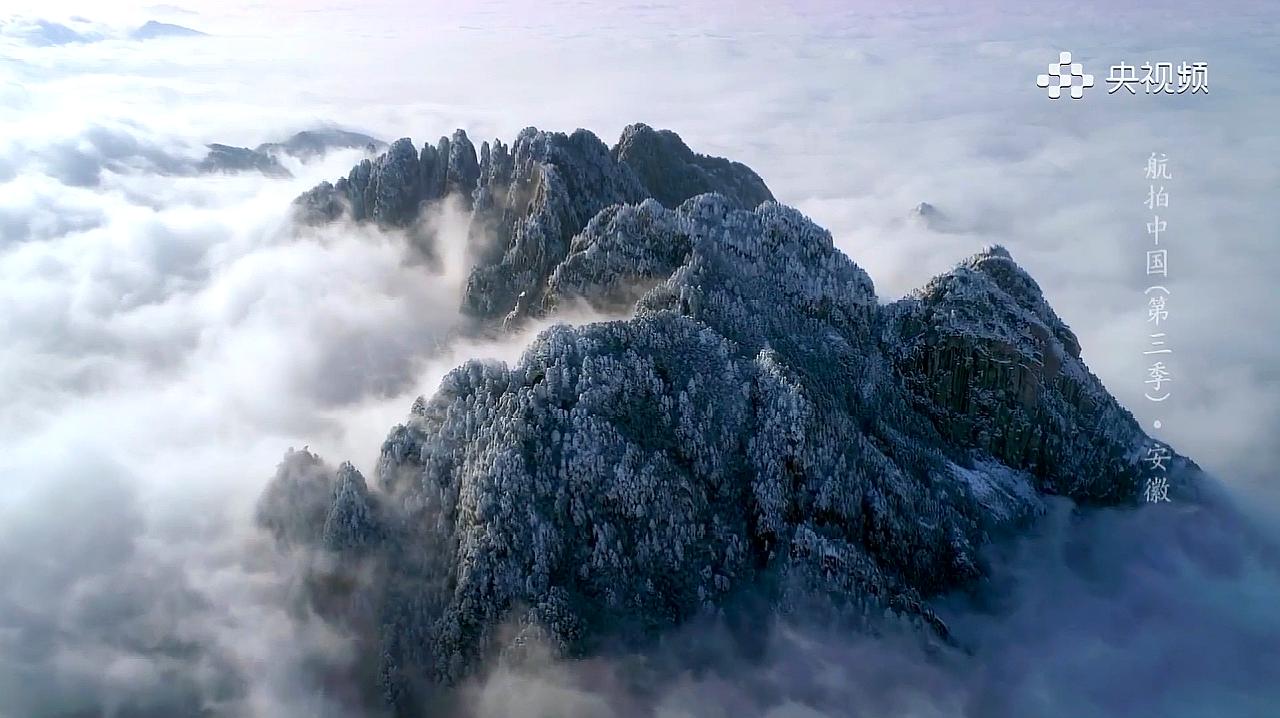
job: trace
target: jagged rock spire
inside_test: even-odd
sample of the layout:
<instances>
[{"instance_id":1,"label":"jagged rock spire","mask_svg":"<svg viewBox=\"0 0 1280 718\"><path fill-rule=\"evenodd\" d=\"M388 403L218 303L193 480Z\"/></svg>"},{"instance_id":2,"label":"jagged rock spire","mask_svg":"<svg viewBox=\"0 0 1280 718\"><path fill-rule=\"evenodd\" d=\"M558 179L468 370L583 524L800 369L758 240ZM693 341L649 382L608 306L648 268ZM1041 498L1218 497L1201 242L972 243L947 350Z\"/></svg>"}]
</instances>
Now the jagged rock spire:
<instances>
[{"instance_id":1,"label":"jagged rock spire","mask_svg":"<svg viewBox=\"0 0 1280 718\"><path fill-rule=\"evenodd\" d=\"M331 222L343 217L401 228L412 225L426 205L454 193L472 207L471 254L476 263L460 301L465 312L483 319L519 318L541 306L550 272L566 255L570 241L601 209L616 204L632 204L651 197L669 208L701 193L718 192L734 207L749 209L773 198L763 181L744 164L693 153L675 133L637 124L629 126L612 150L586 129L567 134L525 128L509 148L500 141L482 143L479 156L462 129L415 154L411 139L397 140L383 155L356 166L346 178L317 186L295 200L298 218L305 223ZM431 239L418 241L430 251Z\"/></svg>"}]
</instances>

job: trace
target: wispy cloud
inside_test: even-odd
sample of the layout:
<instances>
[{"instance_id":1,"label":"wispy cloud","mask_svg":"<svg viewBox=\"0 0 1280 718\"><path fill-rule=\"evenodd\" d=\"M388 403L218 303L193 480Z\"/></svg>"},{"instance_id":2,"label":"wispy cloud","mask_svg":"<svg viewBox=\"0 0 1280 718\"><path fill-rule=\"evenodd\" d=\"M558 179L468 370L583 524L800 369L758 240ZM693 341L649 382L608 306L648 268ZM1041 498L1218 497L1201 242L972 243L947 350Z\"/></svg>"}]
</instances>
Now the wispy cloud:
<instances>
[{"instance_id":1,"label":"wispy cloud","mask_svg":"<svg viewBox=\"0 0 1280 718\"><path fill-rule=\"evenodd\" d=\"M1161 413L1166 438L1270 513L1280 405L1272 280L1280 250L1264 214L1279 190L1278 82L1269 60L1279 17L1272 10L1165 8L1157 28L1146 13L1083 4L1070 15L1037 3L936 8L844 3L752 6L731 14L703 2L599 10L568 3L544 7L389 3L298 7L233 4L192 15L122 3L109 17L47 2L0 30L0 466L0 572L0 714L47 716L95 705L205 706L228 715L321 715L331 709L308 679L345 670L345 638L289 604L289 568L250 550L249 509L285 447L305 445L368 469L388 428L453 365L474 354L514 359L525 341L440 345L455 326L461 271L455 261L435 275L406 255L402 237L347 225L299 233L286 223L290 200L306 187L344 174L360 153L336 151L311 164L288 160L294 179L186 174L210 141L252 147L325 122L420 143L464 126L473 138L512 137L525 125L568 130L583 125L609 140L634 120L677 130L695 149L751 164L779 197L825 225L889 300L993 241L1006 245L1080 337L1088 364L1146 425L1156 416L1142 398L1143 164L1150 151L1168 152L1177 178L1169 212L1179 393ZM1018 581L993 618L956 599L954 625L976 651L972 662L927 659L913 647L784 624L771 629L759 661L680 665L641 691L667 715L839 713L850 704L870 715L1079 715L1098 705L1135 715L1194 715L1211 698L1243 715L1265 715L1258 703L1276 617L1258 599L1276 589L1276 572L1249 540L1213 524L1192 535L1171 514L1103 515L1079 525L1052 523L999 564L998 580ZM546 700L575 715L621 712L637 703L622 660L510 669L470 688L476 713L504 716ZM1077 104L1045 100L1033 77L1061 49L1071 49L1099 76L1109 62L1208 59L1214 76L1210 97L1108 97L1100 90ZM179 41L135 42L123 36L149 19L167 19L211 33ZM945 231L909 217L921 201L947 216ZM446 212L436 220L456 248L463 220ZM1126 694L1116 676L1167 683ZM1164 667L1125 669L1135 653ZM1164 602L1156 619L1138 611L1158 597Z\"/></svg>"}]
</instances>

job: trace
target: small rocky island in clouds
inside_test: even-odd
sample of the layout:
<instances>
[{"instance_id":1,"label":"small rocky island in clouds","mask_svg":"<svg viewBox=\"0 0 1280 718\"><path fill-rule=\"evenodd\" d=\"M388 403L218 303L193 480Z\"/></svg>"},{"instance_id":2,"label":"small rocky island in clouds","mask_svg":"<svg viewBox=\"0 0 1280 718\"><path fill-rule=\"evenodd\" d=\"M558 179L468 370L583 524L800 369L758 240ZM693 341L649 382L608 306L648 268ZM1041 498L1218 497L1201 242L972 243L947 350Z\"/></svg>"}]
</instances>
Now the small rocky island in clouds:
<instances>
[{"instance_id":1,"label":"small rocky island in clouds","mask_svg":"<svg viewBox=\"0 0 1280 718\"><path fill-rule=\"evenodd\" d=\"M287 178L293 175L280 161L280 156L288 156L307 161L320 157L332 150L347 149L363 149L371 154L380 152L386 148L386 143L364 134L331 127L323 127L298 132L283 141L263 143L254 148L232 146L218 143L209 144L207 156L197 164L197 169L202 172L238 173L255 171L272 178Z\"/></svg>"},{"instance_id":2,"label":"small rocky island in clouds","mask_svg":"<svg viewBox=\"0 0 1280 718\"><path fill-rule=\"evenodd\" d=\"M0 39L9 38L34 47L52 47L94 43L112 40L145 41L166 38L190 38L207 36L204 32L180 25L149 20L141 25L127 29L106 25L80 17L74 17L64 22L39 18L11 17L0 19Z\"/></svg>"},{"instance_id":3,"label":"small rocky island in clouds","mask_svg":"<svg viewBox=\"0 0 1280 718\"><path fill-rule=\"evenodd\" d=\"M695 153L674 133L636 124L611 148L585 129L566 134L527 128L512 141L474 144L462 130L418 149L407 139L298 198L295 209L301 223L368 222L413 232L424 208L456 194L470 211L472 269L459 303L477 326L500 332L578 301L607 311L631 306L630 319L547 328L513 365L470 360L450 373L434 395L417 400L384 442L375 475L367 478L341 458L290 450L259 503L258 520L286 548L317 556L304 592L325 619L358 636L370 669L363 698L410 716L490 659L541 642L561 656L587 656L619 645L640 646L698 615L720 612L791 612L816 604L854 630L873 630L885 616L931 642L948 643L948 625L930 608L930 598L982 580L982 546L1025 531L1044 511L1048 496L1068 497L1084 508L1138 505L1149 438L1083 363L1076 336L1053 311L1037 284L1001 246L978 252L904 299L883 303L865 271L834 247L831 235L797 211L777 203L761 178L743 164ZM1194 463L1174 454L1171 498L1201 501ZM418 236L414 244L430 255L432 237Z\"/></svg>"},{"instance_id":4,"label":"small rocky island in clouds","mask_svg":"<svg viewBox=\"0 0 1280 718\"><path fill-rule=\"evenodd\" d=\"M132 39L145 40L166 37L194 37L205 36L206 33L180 25L150 20L128 34Z\"/></svg>"}]
</instances>

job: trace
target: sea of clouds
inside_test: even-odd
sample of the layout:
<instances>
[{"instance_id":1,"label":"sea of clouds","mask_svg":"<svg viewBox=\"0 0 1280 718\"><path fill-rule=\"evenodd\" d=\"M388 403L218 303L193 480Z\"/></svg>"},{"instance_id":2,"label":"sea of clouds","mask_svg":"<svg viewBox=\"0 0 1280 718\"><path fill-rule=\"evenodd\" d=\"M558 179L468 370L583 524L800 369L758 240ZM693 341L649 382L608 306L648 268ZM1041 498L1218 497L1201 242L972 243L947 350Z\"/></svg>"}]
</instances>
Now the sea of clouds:
<instances>
[{"instance_id":1,"label":"sea of clouds","mask_svg":"<svg viewBox=\"0 0 1280 718\"><path fill-rule=\"evenodd\" d=\"M1280 189L1280 83L1271 64L1280 13L1250 4L1208 10L1187 2L1120 11L1102 5L980 4L947 10L876 3L751 4L731 13L709 1L618 6L412 3L225 3L216 8L44 2L0 18L0 564L0 717L87 715L344 715L332 677L350 669L348 639L289 604L291 567L263 547L250 521L254 501L286 448L303 446L368 472L388 429L453 366L474 355L514 360L529 334L494 343L453 340L465 263L459 212L434 214L445 250L440 267L423 267L396 234L346 226L300 232L288 222L289 201L304 189L344 174L361 153L341 150L309 163L285 160L293 179L194 173L209 141L250 147L330 122L387 140L410 135L420 144L463 126L475 140L513 137L522 127L589 128L610 144L631 121L677 130L694 149L743 161L762 175L779 199L814 217L892 300L991 242L1006 245L1080 337L1087 363L1140 421L1211 471L1244 514L1230 518L1185 507L1081 516L1061 506L1034 535L993 555L993 584L940 606L968 653L933 656L910 640L857 638L801 623L760 627L755 650L723 625L698 623L647 655L498 667L465 688L465 709L479 715L1038 715L1267 716L1280 699L1277 557L1271 550L1280 410L1274 279L1280 253L1270 209ZM1146 159L1152 151L1170 155L1169 230L1173 399L1159 407L1144 400ZM1209 60L1210 96L1106 95L1107 64ZM1047 101L1033 80L1065 48L1100 80L1083 102ZM207 36L145 37L134 32L150 19L195 28ZM941 213L931 224L910 214L923 201Z\"/></svg>"}]
</instances>

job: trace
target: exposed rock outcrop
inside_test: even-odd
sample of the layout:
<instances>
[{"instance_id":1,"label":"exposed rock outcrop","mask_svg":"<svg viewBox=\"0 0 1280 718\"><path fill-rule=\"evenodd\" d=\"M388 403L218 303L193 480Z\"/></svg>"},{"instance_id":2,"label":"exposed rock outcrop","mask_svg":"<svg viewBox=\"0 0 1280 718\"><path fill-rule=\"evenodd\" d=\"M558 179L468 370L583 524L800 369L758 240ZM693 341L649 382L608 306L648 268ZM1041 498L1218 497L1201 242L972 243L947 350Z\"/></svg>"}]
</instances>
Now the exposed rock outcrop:
<instances>
[{"instance_id":1,"label":"exposed rock outcrop","mask_svg":"<svg viewBox=\"0 0 1280 718\"><path fill-rule=\"evenodd\" d=\"M762 179L747 167L738 162L694 153L677 134L669 130L655 130L642 122L627 127L611 153L616 160L632 169L653 198L668 207L674 207L690 197L706 193L718 193L729 198L738 206L749 209L774 198Z\"/></svg>"},{"instance_id":2,"label":"exposed rock outcrop","mask_svg":"<svg viewBox=\"0 0 1280 718\"><path fill-rule=\"evenodd\" d=\"M477 190L472 233L478 244L478 263L468 281L462 303L465 310L477 316L500 318L515 309L519 313L539 302L546 278L567 253L570 241L599 210L614 204L640 202L648 193L630 169L613 160L607 147L594 135L582 129L568 135L527 128L517 138L510 151L510 162L505 161L506 147L495 143L496 160L491 156L484 185Z\"/></svg>"},{"instance_id":3,"label":"exposed rock outcrop","mask_svg":"<svg viewBox=\"0 0 1280 718\"><path fill-rule=\"evenodd\" d=\"M442 136L436 146L425 145L419 153L409 138L402 138L392 143L386 152L371 160L367 159L352 168L347 177L338 179L335 183L324 182L300 196L295 202L300 220L311 223L321 223L347 216L356 221L373 221L387 227L407 227L418 217L424 203L443 198L448 192L458 192L468 198L479 176L479 168L474 147L461 129L450 138Z\"/></svg>"},{"instance_id":4,"label":"exposed rock outcrop","mask_svg":"<svg viewBox=\"0 0 1280 718\"><path fill-rule=\"evenodd\" d=\"M1027 470L1037 477L1037 489L1087 502L1118 503L1134 495L1142 478L1138 456L1151 442L1084 364L1076 337L1047 304L1037 283L1000 247L994 247L961 263L956 269L931 281L924 289L887 307L883 342L916 405L922 409L947 440L960 446L979 449L1012 467Z\"/></svg>"},{"instance_id":5,"label":"exposed rock outcrop","mask_svg":"<svg viewBox=\"0 0 1280 718\"><path fill-rule=\"evenodd\" d=\"M347 178L322 184L297 199L298 217L304 223L324 223L346 216L356 221L374 221L386 227L410 227L428 204L456 192L472 210L471 252L476 264L460 302L465 311L481 319L514 321L541 308L550 274L568 253L570 242L602 208L653 199L670 208L698 194L716 192L734 207L748 209L773 198L762 180L743 164L693 153L676 134L639 124L628 127L612 150L586 129L569 134L525 128L509 146L498 140L480 145L479 158L462 130L432 148L425 145L413 168L411 140L400 139L383 156L355 167Z\"/></svg>"}]
</instances>

